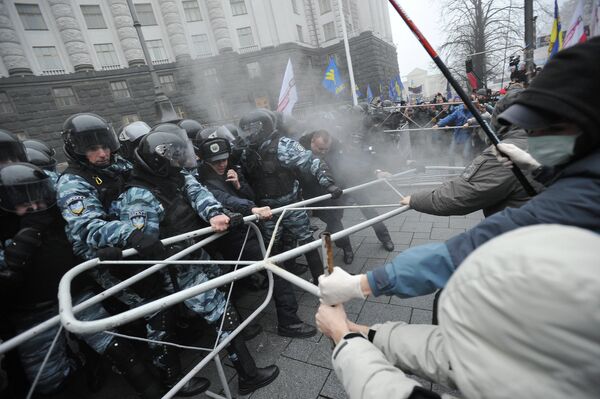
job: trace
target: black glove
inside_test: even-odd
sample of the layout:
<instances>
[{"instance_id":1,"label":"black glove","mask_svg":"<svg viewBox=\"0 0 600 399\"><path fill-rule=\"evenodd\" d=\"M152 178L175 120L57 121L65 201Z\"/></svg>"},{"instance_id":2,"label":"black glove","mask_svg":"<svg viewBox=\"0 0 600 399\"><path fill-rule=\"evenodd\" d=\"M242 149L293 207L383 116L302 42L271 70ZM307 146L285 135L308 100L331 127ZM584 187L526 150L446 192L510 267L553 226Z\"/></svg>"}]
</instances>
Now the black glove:
<instances>
[{"instance_id":1,"label":"black glove","mask_svg":"<svg viewBox=\"0 0 600 399\"><path fill-rule=\"evenodd\" d=\"M327 192L332 195L331 196L332 199L337 199L341 197L343 193L343 190L335 185L333 184L327 187Z\"/></svg>"},{"instance_id":2,"label":"black glove","mask_svg":"<svg viewBox=\"0 0 600 399\"><path fill-rule=\"evenodd\" d=\"M229 230L232 230L244 225L243 215L240 213L233 212L225 208L223 210L223 214L229 217L230 221L229 222Z\"/></svg>"},{"instance_id":3,"label":"black glove","mask_svg":"<svg viewBox=\"0 0 600 399\"><path fill-rule=\"evenodd\" d=\"M158 238L153 238L145 234L139 230L135 230L128 238L128 245L133 248L137 250L140 256L146 259L165 259L167 255L166 249L162 243Z\"/></svg>"},{"instance_id":4,"label":"black glove","mask_svg":"<svg viewBox=\"0 0 600 399\"><path fill-rule=\"evenodd\" d=\"M97 257L101 260L120 260L123 258L122 253L122 249L117 247L105 247L97 250L96 253Z\"/></svg>"},{"instance_id":5,"label":"black glove","mask_svg":"<svg viewBox=\"0 0 600 399\"><path fill-rule=\"evenodd\" d=\"M13 237L13 241L7 246L4 252L6 265L10 268L16 271L22 271L26 269L30 266L30 262L35 252L42 244L40 231L29 227L22 229Z\"/></svg>"}]
</instances>

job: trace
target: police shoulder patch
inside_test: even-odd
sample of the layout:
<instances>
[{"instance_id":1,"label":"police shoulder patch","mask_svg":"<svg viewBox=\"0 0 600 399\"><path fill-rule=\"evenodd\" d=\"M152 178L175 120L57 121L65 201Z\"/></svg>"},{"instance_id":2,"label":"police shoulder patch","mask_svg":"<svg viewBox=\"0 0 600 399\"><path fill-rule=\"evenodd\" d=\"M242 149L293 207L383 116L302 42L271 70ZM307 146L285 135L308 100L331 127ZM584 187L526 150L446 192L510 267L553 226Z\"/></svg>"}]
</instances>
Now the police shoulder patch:
<instances>
[{"instance_id":1,"label":"police shoulder patch","mask_svg":"<svg viewBox=\"0 0 600 399\"><path fill-rule=\"evenodd\" d=\"M84 202L85 198L84 196L78 196L80 195L76 196L73 196L69 198L66 202L67 207L70 212L74 215L78 216L82 214L85 210L85 206Z\"/></svg>"},{"instance_id":2,"label":"police shoulder patch","mask_svg":"<svg viewBox=\"0 0 600 399\"><path fill-rule=\"evenodd\" d=\"M138 210L131 213L131 214L129 219L133 227L141 231L144 227L146 222L147 216L146 212L143 210Z\"/></svg>"}]
</instances>

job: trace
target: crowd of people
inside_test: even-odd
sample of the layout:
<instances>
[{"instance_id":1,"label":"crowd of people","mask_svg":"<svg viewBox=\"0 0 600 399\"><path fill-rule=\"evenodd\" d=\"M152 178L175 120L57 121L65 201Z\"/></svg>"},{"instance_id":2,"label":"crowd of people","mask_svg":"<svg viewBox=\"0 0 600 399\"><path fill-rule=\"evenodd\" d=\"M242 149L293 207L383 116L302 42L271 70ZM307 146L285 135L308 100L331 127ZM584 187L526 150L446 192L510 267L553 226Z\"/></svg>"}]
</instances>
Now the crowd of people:
<instances>
[{"instance_id":1,"label":"crowd of people","mask_svg":"<svg viewBox=\"0 0 600 399\"><path fill-rule=\"evenodd\" d=\"M162 260L196 242L192 239L165 246L161 239L211 226L213 232L228 233L193 253L186 259L259 260L263 258L257 235L243 227L243 216L257 215L263 239L268 243L275 234L272 255L315 240L307 211L287 210L277 230L272 210L315 195L330 194L330 203L339 204L342 188L355 182L358 177L338 174L341 151L331 149L335 139L323 129L294 140L283 115L261 108L244 115L237 125L207 127L192 119L175 120L151 126L141 121L124 126L117 133L105 118L93 113L74 114L65 121L62 128L63 150L68 162L65 170L57 170L54 150L37 140L19 141L10 131L0 130L0 203L2 223L0 266L2 336L4 340L27 330L58 313L57 286L65 272L85 259L121 260L123 249L135 248L138 259ZM174 347L157 343L177 341L177 326L183 314L194 320L202 319L206 328L221 329L220 342L240 325L240 317L235 305L240 292L236 287L229 305L225 290L213 289L184 301L185 310L173 308L143 317L143 330L150 343L144 349L123 338L101 332L69 338L57 327L48 329L19 346L16 361L6 362L11 384L6 388L9 396L37 380L36 392L47 395L63 391L82 371L88 374L90 389L97 389L95 374L87 369L106 358L142 398L159 398L184 376L178 352ZM141 282L119 292L112 300L91 306L77 315L84 320L93 320L142 305L173 292L197 285L224 273L220 265L171 265ZM230 360L238 374L239 393L247 394L274 381L280 371L274 364L258 368L245 342L260 333L261 326L252 324L226 346ZM278 335L305 339L316 334L316 328L299 318L296 294L287 280L275 276L273 297L276 309ZM74 304L78 304L140 271L141 268L100 265L78 279L71 289ZM308 269L315 285L323 270L320 254L315 250L305 253L307 266L290 259L283 267L300 275ZM178 391L178 396L192 396L208 390L209 380L196 376ZM373 227L385 250L395 249L386 226L381 222ZM341 211L332 215L318 213L333 233L342 229ZM352 263L354 254L349 240L339 240L345 263ZM265 280L255 275L245 286L263 288ZM73 339L81 349L83 360L70 353L69 346ZM59 337L44 367L44 358L57 333ZM361 203L369 201L363 193L352 199ZM23 371L26 383L18 385L18 371ZM377 216L375 209L364 209L367 217ZM142 360L151 357L151 365Z\"/></svg>"},{"instance_id":2,"label":"crowd of people","mask_svg":"<svg viewBox=\"0 0 600 399\"><path fill-rule=\"evenodd\" d=\"M474 148L473 117L462 104L451 105L439 94L430 105L411 107L383 104L353 109L364 125L359 130L368 136L374 126L456 127L449 142L447 134L414 136L415 144L427 137L453 155L460 152L466 167L462 174L433 189L414 193L400 202L417 211L437 215L463 215L482 209L486 219L474 228L443 243L426 244L402 252L389 263L362 275L352 275L338 267L327 277L317 250L306 252L306 267L292 259L281 266L298 274L309 271L311 281L319 286L322 304L316 316L317 328L337 342L332 359L337 374L351 398L438 398L404 375L405 371L459 390L467 397L598 397L600 338L598 325L600 201L600 124L597 93L600 39L593 39L557 54L527 89L511 88L492 106L486 92L475 93L475 101L503 142L497 146ZM135 248L137 259L162 260L194 243L195 238L164 246L162 239L207 227L224 235L184 258L198 260L262 260L259 237L243 228L243 216L256 215L265 243L274 238L273 255L316 240L306 210L287 210L277 227L273 209L329 193L322 205L369 204L365 193L344 194L344 188L373 177L375 171L366 166L361 177L347 169L349 155L345 143L326 129L301 130L282 114L259 108L244 115L237 124L209 127L189 118L150 125L140 121L122 127L118 134L107 120L95 113L75 113L64 122L62 132L67 168L58 172L54 150L36 139L21 141L9 131L0 130L0 251L1 339L6 340L58 314L57 285L65 272L86 259L121 261L124 249ZM176 341L181 319L202 320L202 327L222 331L217 337L222 342L240 325L236 289L230 303L223 289L212 289L183 301L183 305L145 316L141 322L149 344L142 346L107 332L69 336L57 326L37 334L6 357L0 377L0 391L18 398L36 381L36 392L49 396L63 392L77 377L85 374L91 391L101 388L95 365L107 360L142 398L159 398L183 377L183 368L177 348L159 343ZM207 281L224 273L216 264L171 265L78 314L80 320L97 320ZM348 321L342 303L371 295L418 296L437 292L433 326L412 326L394 322L365 327ZM248 394L275 381L280 371L276 365L258 366L245 342L260 333L261 326L251 324L227 344L228 357L237 372L239 394ZM275 275L273 295L279 336L308 339L318 330L298 316L298 302L290 282ZM139 272L141 267L100 264L70 287L75 305ZM341 209L314 212L332 233L343 229ZM179 390L179 396L193 396L208 390L210 381L196 375ZM395 250L386 226L379 222L373 228L385 251ZM349 238L337 240L345 264L353 263L354 253ZM528 194L510 170L517 165L538 194ZM244 285L265 288L259 275ZM365 218L378 216L374 208L362 208Z\"/></svg>"},{"instance_id":3,"label":"crowd of people","mask_svg":"<svg viewBox=\"0 0 600 399\"><path fill-rule=\"evenodd\" d=\"M600 267L598 246L600 229L600 104L595 93L599 90L600 39L594 38L585 43L563 50L553 57L525 91L509 94L500 101L492 115L492 122L503 142L487 149L466 168L462 175L436 188L416 193L401 202L419 211L439 215L465 214L483 208L486 218L473 228L446 241L413 247L401 253L390 262L364 274L352 275L337 267L330 276L318 278L322 304L316 316L317 327L336 342L332 360L337 375L351 398L391 397L416 399L441 397L405 375L410 374L456 389L467 398L562 398L566 397L595 398L600 395L600 362L600 319L599 315ZM433 325L410 325L396 321L366 327L348 320L342 304L350 299L392 294L404 298L429 294L443 289L434 305L438 317ZM508 171L515 166L537 183L537 194L531 198Z\"/></svg>"}]
</instances>

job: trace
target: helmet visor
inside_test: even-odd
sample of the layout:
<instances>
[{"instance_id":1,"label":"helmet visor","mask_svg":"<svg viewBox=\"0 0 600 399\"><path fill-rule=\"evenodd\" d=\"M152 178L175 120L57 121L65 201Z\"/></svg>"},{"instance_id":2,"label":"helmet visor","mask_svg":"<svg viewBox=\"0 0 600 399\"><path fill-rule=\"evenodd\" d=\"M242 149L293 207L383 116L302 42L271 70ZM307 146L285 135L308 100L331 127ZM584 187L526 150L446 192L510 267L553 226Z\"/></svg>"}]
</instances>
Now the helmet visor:
<instances>
[{"instance_id":1,"label":"helmet visor","mask_svg":"<svg viewBox=\"0 0 600 399\"><path fill-rule=\"evenodd\" d=\"M5 164L3 163L22 162L27 162L27 156L25 152L22 144L17 142L2 142L0 145L0 163Z\"/></svg>"},{"instance_id":2,"label":"helmet visor","mask_svg":"<svg viewBox=\"0 0 600 399\"><path fill-rule=\"evenodd\" d=\"M73 148L76 154L85 156L87 151L91 150L99 146L107 148L114 152L119 149L120 145L114 130L111 127L110 129L88 130L76 133L77 134L70 134L69 138L73 145Z\"/></svg>"},{"instance_id":3,"label":"helmet visor","mask_svg":"<svg viewBox=\"0 0 600 399\"><path fill-rule=\"evenodd\" d=\"M39 181L12 185L0 185L0 209L20 215L41 211L51 207L56 204L56 193L51 179L48 177Z\"/></svg>"},{"instance_id":4,"label":"helmet visor","mask_svg":"<svg viewBox=\"0 0 600 399\"><path fill-rule=\"evenodd\" d=\"M241 133L242 137L247 138L252 137L256 137L262 132L263 128L263 122L259 120L257 121L250 122L241 126Z\"/></svg>"},{"instance_id":5,"label":"helmet visor","mask_svg":"<svg viewBox=\"0 0 600 399\"><path fill-rule=\"evenodd\" d=\"M160 144L155 147L155 152L162 157L168 160L171 166L177 168L191 168L196 167L196 157L192 143L187 137L184 146L179 143L168 143Z\"/></svg>"}]
</instances>

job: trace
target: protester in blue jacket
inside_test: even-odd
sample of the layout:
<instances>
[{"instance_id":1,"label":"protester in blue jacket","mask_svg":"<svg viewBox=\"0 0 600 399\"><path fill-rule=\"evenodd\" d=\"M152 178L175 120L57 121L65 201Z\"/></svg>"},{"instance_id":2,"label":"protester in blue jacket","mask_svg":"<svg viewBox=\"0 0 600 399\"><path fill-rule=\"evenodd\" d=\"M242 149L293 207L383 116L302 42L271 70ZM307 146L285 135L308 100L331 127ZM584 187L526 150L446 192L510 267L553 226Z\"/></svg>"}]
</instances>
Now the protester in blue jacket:
<instances>
[{"instance_id":1,"label":"protester in blue jacket","mask_svg":"<svg viewBox=\"0 0 600 399\"><path fill-rule=\"evenodd\" d=\"M453 133L453 139L449 151L449 164L454 166L454 157L457 152L461 151L464 164L466 165L472 160L472 148L471 133L472 129L463 127L472 116L471 112L462 105L460 105L455 108L453 112L441 120L435 125L433 127L457 126Z\"/></svg>"},{"instance_id":2,"label":"protester in blue jacket","mask_svg":"<svg viewBox=\"0 0 600 399\"><path fill-rule=\"evenodd\" d=\"M509 145L501 144L499 149L510 157L512 161L524 169L532 170L532 174L549 187L519 209L508 208L486 219L472 229L445 242L414 247L400 254L391 262L364 275L350 276L338 267L330 277L320 279L320 289L323 302L330 304L342 303L352 298L386 294L410 297L428 294L443 287L459 265L477 248L494 237L524 226L549 223L575 226L600 233L600 102L600 71L597 67L600 61L600 37L562 51L556 55L517 100L515 104L498 117L502 123L527 129L530 154ZM506 158L498 157L510 167L511 162Z\"/></svg>"}]
</instances>

